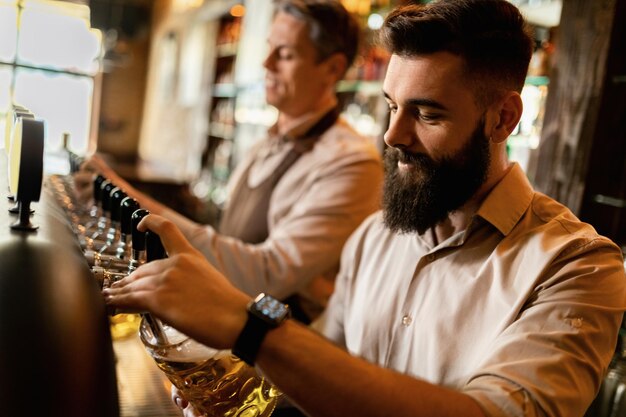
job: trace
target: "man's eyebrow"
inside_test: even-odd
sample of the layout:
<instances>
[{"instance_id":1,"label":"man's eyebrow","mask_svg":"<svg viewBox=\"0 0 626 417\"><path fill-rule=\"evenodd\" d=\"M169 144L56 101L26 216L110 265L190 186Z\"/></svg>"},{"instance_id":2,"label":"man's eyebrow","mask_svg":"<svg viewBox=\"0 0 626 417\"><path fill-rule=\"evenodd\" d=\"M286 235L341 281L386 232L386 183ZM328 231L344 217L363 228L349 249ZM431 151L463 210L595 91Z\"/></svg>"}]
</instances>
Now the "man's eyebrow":
<instances>
[{"instance_id":1,"label":"man's eyebrow","mask_svg":"<svg viewBox=\"0 0 626 417\"><path fill-rule=\"evenodd\" d=\"M429 107L445 111L448 110L446 106L437 101L430 99L424 98L420 99L416 98L407 100L405 104L407 105L419 107ZM390 101L393 101L387 92L383 91L384 97Z\"/></svg>"},{"instance_id":2,"label":"man's eyebrow","mask_svg":"<svg viewBox=\"0 0 626 417\"><path fill-rule=\"evenodd\" d=\"M418 107L429 107L441 110L448 110L446 106L445 106L439 102L434 100L425 98L421 99L411 99L407 100L406 104Z\"/></svg>"}]
</instances>

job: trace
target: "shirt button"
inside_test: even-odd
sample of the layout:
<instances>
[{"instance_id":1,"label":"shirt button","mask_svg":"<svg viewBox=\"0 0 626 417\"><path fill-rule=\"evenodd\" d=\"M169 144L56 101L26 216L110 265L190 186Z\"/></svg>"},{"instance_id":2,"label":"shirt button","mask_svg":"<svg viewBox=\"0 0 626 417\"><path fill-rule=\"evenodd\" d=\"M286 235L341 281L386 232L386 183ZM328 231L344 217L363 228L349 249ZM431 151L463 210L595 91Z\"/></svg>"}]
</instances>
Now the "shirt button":
<instances>
[{"instance_id":1,"label":"shirt button","mask_svg":"<svg viewBox=\"0 0 626 417\"><path fill-rule=\"evenodd\" d=\"M406 327L407 327L412 323L412 319L410 315L407 314L402 317L402 325Z\"/></svg>"}]
</instances>

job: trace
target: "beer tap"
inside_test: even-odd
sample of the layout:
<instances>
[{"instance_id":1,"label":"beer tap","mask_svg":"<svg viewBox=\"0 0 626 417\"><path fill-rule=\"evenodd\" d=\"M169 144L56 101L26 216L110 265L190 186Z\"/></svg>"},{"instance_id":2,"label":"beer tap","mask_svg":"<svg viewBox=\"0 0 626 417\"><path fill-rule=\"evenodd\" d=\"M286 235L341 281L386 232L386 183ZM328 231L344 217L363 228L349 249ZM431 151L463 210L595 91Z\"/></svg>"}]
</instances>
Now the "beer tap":
<instances>
[{"instance_id":1,"label":"beer tap","mask_svg":"<svg viewBox=\"0 0 626 417\"><path fill-rule=\"evenodd\" d=\"M86 236L84 249L93 249L98 245L104 243L106 234L110 226L110 219L111 201L110 197L111 191L116 187L109 179L102 182L100 190L101 205L102 211L97 223L92 230L95 229L90 236ZM89 233L90 229L86 232Z\"/></svg>"},{"instance_id":2,"label":"beer tap","mask_svg":"<svg viewBox=\"0 0 626 417\"><path fill-rule=\"evenodd\" d=\"M115 256L121 260L129 259L131 255L130 251L131 247L131 237L133 228L132 223L132 216L134 212L140 209L139 203L133 198L127 197L122 200L120 207L120 238L117 247Z\"/></svg>"},{"instance_id":3,"label":"beer tap","mask_svg":"<svg viewBox=\"0 0 626 417\"><path fill-rule=\"evenodd\" d=\"M121 202L129 196L124 191L117 187L110 192L110 210L109 214L110 222L109 228L106 235L106 242L99 248L98 252L102 254L109 254L114 255L117 250L116 244L121 240L121 228L120 224L121 216Z\"/></svg>"},{"instance_id":4,"label":"beer tap","mask_svg":"<svg viewBox=\"0 0 626 417\"><path fill-rule=\"evenodd\" d=\"M85 251L85 256L88 262L91 267L102 267L111 270L115 270L121 272L127 270L131 256L131 243L132 225L131 221L133 213L140 208L138 202L134 199L130 197L126 197L122 201L120 209L120 237L114 254L104 254L91 250Z\"/></svg>"},{"instance_id":5,"label":"beer tap","mask_svg":"<svg viewBox=\"0 0 626 417\"><path fill-rule=\"evenodd\" d=\"M101 190L103 182L107 179L101 175L97 175L93 182L93 203L91 207L88 212L89 214L88 218L85 222L84 227L86 229L92 228L94 224L97 224L98 220L102 215L101 194Z\"/></svg>"},{"instance_id":6,"label":"beer tap","mask_svg":"<svg viewBox=\"0 0 626 417\"><path fill-rule=\"evenodd\" d=\"M105 178L101 181L99 181L99 186L97 186L94 180L94 204L96 208L94 216L89 223L85 225L86 229L86 233L90 235L98 229L100 224L104 224L106 220L103 210L103 190L106 185L111 183L108 179Z\"/></svg>"},{"instance_id":7,"label":"beer tap","mask_svg":"<svg viewBox=\"0 0 626 417\"><path fill-rule=\"evenodd\" d=\"M68 216L72 229L77 236L82 248L86 248L85 238L89 233L93 233L95 227L101 215L100 198L100 187L105 178L99 174L93 181L94 195L93 202L90 207L84 208L82 203L73 195L73 188L65 187L63 183L58 176L51 176L48 181L54 188L56 197L62 207Z\"/></svg>"},{"instance_id":8,"label":"beer tap","mask_svg":"<svg viewBox=\"0 0 626 417\"><path fill-rule=\"evenodd\" d=\"M68 184L66 179L59 175L51 175L46 178L47 189L52 191L60 206L65 212L70 220L73 231L79 235L83 235L85 230L91 226L98 219L99 213L96 198L88 207L84 202L80 201L75 192L75 186L72 184ZM100 175L94 178L93 185L94 190L99 189L102 182L105 178ZM97 193L99 201L99 190Z\"/></svg>"},{"instance_id":9,"label":"beer tap","mask_svg":"<svg viewBox=\"0 0 626 417\"><path fill-rule=\"evenodd\" d=\"M149 230L145 232L146 252L146 262L150 262L156 260L166 258L166 252L159 236L155 233ZM170 344L168 339L162 323L160 320L148 313L143 313L141 316L151 329L153 335L159 344L164 345Z\"/></svg>"},{"instance_id":10,"label":"beer tap","mask_svg":"<svg viewBox=\"0 0 626 417\"><path fill-rule=\"evenodd\" d=\"M130 274L141 265L146 262L146 244L145 233L138 230L137 226L143 218L151 213L145 209L138 209L131 215L131 238L132 244L131 257L128 272Z\"/></svg>"},{"instance_id":11,"label":"beer tap","mask_svg":"<svg viewBox=\"0 0 626 417\"><path fill-rule=\"evenodd\" d=\"M131 256L127 264L125 263L126 270L120 269L119 270L106 268L101 266L94 266L91 270L102 288L107 288L113 283L123 278L131 273L141 265L146 262L146 239L145 232L138 231L137 226L142 219L149 214L149 211L144 209L138 209L131 215L131 248Z\"/></svg>"}]
</instances>

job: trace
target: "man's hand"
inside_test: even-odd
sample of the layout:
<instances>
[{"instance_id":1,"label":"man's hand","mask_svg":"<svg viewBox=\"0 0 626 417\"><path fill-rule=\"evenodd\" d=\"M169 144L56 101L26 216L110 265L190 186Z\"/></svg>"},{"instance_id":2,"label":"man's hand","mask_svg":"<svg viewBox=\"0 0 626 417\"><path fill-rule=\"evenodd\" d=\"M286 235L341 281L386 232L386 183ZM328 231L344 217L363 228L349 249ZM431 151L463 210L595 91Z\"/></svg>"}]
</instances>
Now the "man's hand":
<instances>
[{"instance_id":1,"label":"man's hand","mask_svg":"<svg viewBox=\"0 0 626 417\"><path fill-rule=\"evenodd\" d=\"M135 311L148 311L199 342L218 349L231 348L247 320L246 305L251 298L234 287L227 279L208 263L202 254L192 247L173 223L158 215L149 215L137 226L141 230L151 230L160 236L169 257L147 263L128 276L103 291L107 304L121 309Z\"/></svg>"},{"instance_id":2,"label":"man's hand","mask_svg":"<svg viewBox=\"0 0 626 417\"><path fill-rule=\"evenodd\" d=\"M93 155L84 162L82 164L79 170L73 174L76 197L84 204L88 203L93 197L94 192L93 187L93 183L96 175L99 174L112 181L117 185L121 185L127 183L121 179L108 165L99 155Z\"/></svg>"},{"instance_id":3,"label":"man's hand","mask_svg":"<svg viewBox=\"0 0 626 417\"><path fill-rule=\"evenodd\" d=\"M202 417L207 415L199 412L185 399L183 397L179 390L176 387L172 385L171 390L171 396L172 400L183 412L184 417Z\"/></svg>"},{"instance_id":4,"label":"man's hand","mask_svg":"<svg viewBox=\"0 0 626 417\"><path fill-rule=\"evenodd\" d=\"M94 192L93 188L94 184L95 175L93 172L85 170L81 169L73 174L74 190L75 195L82 204L87 205L93 198Z\"/></svg>"}]
</instances>

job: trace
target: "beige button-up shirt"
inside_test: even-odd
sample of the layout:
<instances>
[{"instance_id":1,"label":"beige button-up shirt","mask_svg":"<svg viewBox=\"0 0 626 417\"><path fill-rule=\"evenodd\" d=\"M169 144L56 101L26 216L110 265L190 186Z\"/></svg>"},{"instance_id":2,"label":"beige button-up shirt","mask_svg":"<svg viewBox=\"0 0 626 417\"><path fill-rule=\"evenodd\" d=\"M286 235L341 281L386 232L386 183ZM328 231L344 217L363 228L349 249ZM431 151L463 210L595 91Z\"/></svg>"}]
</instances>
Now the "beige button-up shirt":
<instances>
[{"instance_id":1,"label":"beige button-up shirt","mask_svg":"<svg viewBox=\"0 0 626 417\"><path fill-rule=\"evenodd\" d=\"M323 333L355 355L377 364L437 384L461 390L477 400L489 416L581 416L596 394L615 347L618 328L626 305L626 283L621 252L611 241L596 234L592 227L579 221L568 209L544 195L533 191L520 167L516 165L490 193L467 229L436 245L425 235L392 233L384 227L380 213L367 219L345 246L336 289L321 324Z\"/></svg>"}]
</instances>

